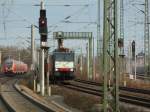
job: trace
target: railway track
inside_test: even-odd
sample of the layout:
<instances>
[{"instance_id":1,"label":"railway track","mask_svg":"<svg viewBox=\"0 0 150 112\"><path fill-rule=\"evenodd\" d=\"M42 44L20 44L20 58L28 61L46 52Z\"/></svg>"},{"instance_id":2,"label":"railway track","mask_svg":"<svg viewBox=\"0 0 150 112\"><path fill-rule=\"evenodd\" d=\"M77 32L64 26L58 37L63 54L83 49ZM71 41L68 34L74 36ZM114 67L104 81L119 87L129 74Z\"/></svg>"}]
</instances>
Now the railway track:
<instances>
[{"instance_id":1,"label":"railway track","mask_svg":"<svg viewBox=\"0 0 150 112\"><path fill-rule=\"evenodd\" d=\"M120 87L120 91L121 90L119 95L120 97L120 101L127 103L131 103L132 104L141 106L145 107L150 108L150 97L149 95L150 91L148 90L144 90L132 88ZM99 96L101 97L103 94L102 87L100 83L97 83L89 81L82 80L76 79L76 80L69 83L63 83L63 86L67 88L79 91L90 94L94 95ZM139 95L137 96L134 94L132 93L137 93L141 95L139 97ZM140 94L143 94L147 97L144 97Z\"/></svg>"},{"instance_id":2,"label":"railway track","mask_svg":"<svg viewBox=\"0 0 150 112\"><path fill-rule=\"evenodd\" d=\"M18 82L18 78L14 77L13 76L13 80L12 77L9 77L9 79L8 77L6 81L4 78L1 90L1 97L3 101L4 101L7 106L8 108L9 106L9 111L27 112L31 111L34 112L32 111L37 112L45 112L47 111L43 109L37 105L36 105L24 97L15 89L14 85L16 82L17 80Z\"/></svg>"},{"instance_id":3,"label":"railway track","mask_svg":"<svg viewBox=\"0 0 150 112\"><path fill-rule=\"evenodd\" d=\"M27 94L22 87L21 89L18 84L17 84L19 80L27 76L23 75L17 76L11 77L6 77L0 78L1 82L1 95L0 100L1 100L5 103L3 103L7 108L9 110L5 112L7 112L11 111L12 112L69 112L71 111L62 106L52 101L50 102L46 102L41 98L37 98L39 97L32 95L34 94Z\"/></svg>"},{"instance_id":4,"label":"railway track","mask_svg":"<svg viewBox=\"0 0 150 112\"><path fill-rule=\"evenodd\" d=\"M0 112L9 112L9 107L5 104L4 100L0 97ZM4 76L0 74L0 95L1 93L1 86L6 83L6 82L10 80L8 77L4 77Z\"/></svg>"},{"instance_id":5,"label":"railway track","mask_svg":"<svg viewBox=\"0 0 150 112\"><path fill-rule=\"evenodd\" d=\"M150 78L150 77L148 77L143 74L136 73L138 74L135 76L139 79L144 80L148 80L149 82Z\"/></svg>"},{"instance_id":6,"label":"railway track","mask_svg":"<svg viewBox=\"0 0 150 112\"><path fill-rule=\"evenodd\" d=\"M136 93L147 94L145 95L149 94L148 95L150 94L150 90L142 89L132 88L128 87L124 87L120 86L119 89L123 91L126 91ZM102 86L102 83L92 82L94 81L88 81L77 79L74 80L74 81L87 84L98 86Z\"/></svg>"}]
</instances>

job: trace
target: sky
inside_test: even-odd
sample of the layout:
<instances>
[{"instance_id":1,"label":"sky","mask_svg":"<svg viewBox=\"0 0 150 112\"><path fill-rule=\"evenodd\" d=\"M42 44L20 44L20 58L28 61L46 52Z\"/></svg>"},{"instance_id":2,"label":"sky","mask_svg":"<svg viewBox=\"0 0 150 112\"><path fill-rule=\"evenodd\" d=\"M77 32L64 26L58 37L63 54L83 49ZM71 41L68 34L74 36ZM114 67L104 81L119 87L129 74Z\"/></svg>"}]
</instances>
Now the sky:
<instances>
[{"instance_id":1,"label":"sky","mask_svg":"<svg viewBox=\"0 0 150 112\"><path fill-rule=\"evenodd\" d=\"M49 42L49 46L57 46L56 42L52 41L53 36L52 35L54 31L75 32L93 32L93 36L95 41L95 49L96 51L97 29L96 25L97 19L97 0L45 0L45 7L47 11L48 31L50 32L48 42ZM29 40L30 42L31 32L29 27L33 24L38 26L39 13L40 7L36 5L40 5L40 0L0 0L0 45L11 46L26 47L30 45ZM139 52L143 50L144 44L144 24L140 24L144 22L144 14L139 10L144 10L144 6L140 5L138 5L144 3L144 0L124 0L124 28L125 48L125 52L127 52L129 43L133 40L136 40L137 46L137 51ZM65 46L72 48L72 47L75 48L79 49L81 46L85 51L87 41L85 40L65 40ZM103 34L103 0L101 0L101 7L100 11L101 17L100 22L101 20L101 37ZM38 31L38 29L35 29L35 34L36 42L37 46L40 42L39 39L40 37ZM67 20L76 23L64 23L65 20ZM63 6L65 5L72 5L70 6ZM80 22L80 24L78 23L76 22ZM64 19L67 18L69 19Z\"/></svg>"}]
</instances>

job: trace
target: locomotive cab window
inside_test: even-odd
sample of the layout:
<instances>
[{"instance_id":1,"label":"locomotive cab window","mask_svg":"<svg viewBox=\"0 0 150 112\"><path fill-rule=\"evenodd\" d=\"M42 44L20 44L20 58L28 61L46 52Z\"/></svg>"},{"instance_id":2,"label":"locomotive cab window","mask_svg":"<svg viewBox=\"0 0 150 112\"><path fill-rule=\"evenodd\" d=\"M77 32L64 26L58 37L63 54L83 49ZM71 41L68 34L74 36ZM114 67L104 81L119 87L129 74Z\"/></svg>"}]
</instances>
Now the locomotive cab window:
<instances>
[{"instance_id":1,"label":"locomotive cab window","mask_svg":"<svg viewBox=\"0 0 150 112\"><path fill-rule=\"evenodd\" d=\"M74 54L72 53L55 53L55 57L54 55L55 59L55 60L60 61L73 61L74 59Z\"/></svg>"}]
</instances>

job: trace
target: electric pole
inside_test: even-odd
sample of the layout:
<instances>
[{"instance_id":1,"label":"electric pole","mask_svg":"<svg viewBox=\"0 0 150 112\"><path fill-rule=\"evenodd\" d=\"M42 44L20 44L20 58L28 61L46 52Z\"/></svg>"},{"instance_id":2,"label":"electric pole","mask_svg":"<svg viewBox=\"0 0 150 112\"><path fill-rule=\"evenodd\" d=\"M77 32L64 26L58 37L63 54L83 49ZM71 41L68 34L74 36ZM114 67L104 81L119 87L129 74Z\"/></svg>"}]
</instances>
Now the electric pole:
<instances>
[{"instance_id":1,"label":"electric pole","mask_svg":"<svg viewBox=\"0 0 150 112\"><path fill-rule=\"evenodd\" d=\"M107 112L110 111L115 112L119 112L119 84L118 67L118 37L117 26L118 28L117 23L118 25L117 16L117 1L119 0L104 0L104 20L103 37L103 73L104 81L103 90L104 94L103 99L103 112ZM111 86L108 90L108 76L111 71L112 73L112 88ZM110 67L108 67L109 63L109 57L112 61L112 63ZM109 50L109 46L111 47Z\"/></svg>"},{"instance_id":2,"label":"electric pole","mask_svg":"<svg viewBox=\"0 0 150 112\"><path fill-rule=\"evenodd\" d=\"M124 87L126 84L126 80L125 69L124 71L125 67L125 60L124 56L125 58L124 49L124 0L120 0L120 38L118 38L118 46L120 50L119 57L120 55L120 66L119 73L121 77L120 76L121 80L121 82L123 78L123 83Z\"/></svg>"},{"instance_id":3,"label":"electric pole","mask_svg":"<svg viewBox=\"0 0 150 112\"><path fill-rule=\"evenodd\" d=\"M103 47L101 35L100 22L100 0L97 0L97 59L100 59L101 59L101 60L100 60L97 62L98 68L100 68L98 72L100 73L98 74L102 74L101 70L102 71L102 52L103 52L102 49Z\"/></svg>"},{"instance_id":4,"label":"electric pole","mask_svg":"<svg viewBox=\"0 0 150 112\"><path fill-rule=\"evenodd\" d=\"M93 39L93 78L95 81L95 61L94 48L94 37Z\"/></svg>"},{"instance_id":5,"label":"electric pole","mask_svg":"<svg viewBox=\"0 0 150 112\"><path fill-rule=\"evenodd\" d=\"M49 96L51 96L51 86L49 89L49 74L50 76L49 68L49 64L50 66L49 62L50 64L49 59L49 52L48 51L49 47L47 47L46 52L47 54L46 59L47 57L46 64L46 84L47 88L46 86L47 94Z\"/></svg>"},{"instance_id":6,"label":"electric pole","mask_svg":"<svg viewBox=\"0 0 150 112\"><path fill-rule=\"evenodd\" d=\"M0 50L0 73L2 69L1 70L2 66L2 52Z\"/></svg>"},{"instance_id":7,"label":"electric pole","mask_svg":"<svg viewBox=\"0 0 150 112\"><path fill-rule=\"evenodd\" d=\"M132 59L134 62L134 78L136 81L136 44L134 40L132 42ZM133 64L132 63L132 65L133 65Z\"/></svg>"},{"instance_id":8,"label":"electric pole","mask_svg":"<svg viewBox=\"0 0 150 112\"><path fill-rule=\"evenodd\" d=\"M150 45L149 30L149 9L148 0L145 0L145 14L144 12L145 16L144 33L144 46L145 58L144 56L145 60L144 58L145 62L144 60L145 68L145 72L146 76L149 76L150 72Z\"/></svg>"},{"instance_id":9,"label":"electric pole","mask_svg":"<svg viewBox=\"0 0 150 112\"><path fill-rule=\"evenodd\" d=\"M32 65L34 71L35 68L35 43L34 30L34 25L31 25L31 47L32 61Z\"/></svg>"},{"instance_id":10,"label":"electric pole","mask_svg":"<svg viewBox=\"0 0 150 112\"><path fill-rule=\"evenodd\" d=\"M32 61L32 66L33 76L34 74L33 79L34 77L33 82L33 89L35 93L36 89L36 78L35 65L35 43L34 30L34 25L31 25L31 47Z\"/></svg>"},{"instance_id":11,"label":"electric pole","mask_svg":"<svg viewBox=\"0 0 150 112\"><path fill-rule=\"evenodd\" d=\"M81 61L80 59L81 63L80 61L81 65L80 66L81 76L83 76L83 56L82 47L80 48L81 52Z\"/></svg>"},{"instance_id":12,"label":"electric pole","mask_svg":"<svg viewBox=\"0 0 150 112\"><path fill-rule=\"evenodd\" d=\"M124 55L124 0L120 0L120 38L117 40L119 41L120 40L120 43L118 42L119 43L120 45L121 46L117 45L120 47L120 55Z\"/></svg>"},{"instance_id":13,"label":"electric pole","mask_svg":"<svg viewBox=\"0 0 150 112\"><path fill-rule=\"evenodd\" d=\"M100 32L100 0L98 0L98 3L97 10L98 8L97 13L97 56L100 57L101 51L101 45L102 47L101 43L102 45L101 41Z\"/></svg>"},{"instance_id":14,"label":"electric pole","mask_svg":"<svg viewBox=\"0 0 150 112\"><path fill-rule=\"evenodd\" d=\"M91 76L90 72L90 68L89 61L90 57L89 59L89 43L86 44L86 49L87 57L86 55L87 63L87 69L88 79L90 79L90 74Z\"/></svg>"}]
</instances>

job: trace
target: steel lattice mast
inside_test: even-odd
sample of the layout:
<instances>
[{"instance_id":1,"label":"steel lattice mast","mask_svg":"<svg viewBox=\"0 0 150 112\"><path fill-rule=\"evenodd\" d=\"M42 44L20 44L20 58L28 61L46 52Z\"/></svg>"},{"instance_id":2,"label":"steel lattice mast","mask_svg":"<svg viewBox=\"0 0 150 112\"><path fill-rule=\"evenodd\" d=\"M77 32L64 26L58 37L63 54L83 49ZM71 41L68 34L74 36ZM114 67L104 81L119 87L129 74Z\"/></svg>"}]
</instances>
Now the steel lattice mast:
<instances>
[{"instance_id":1,"label":"steel lattice mast","mask_svg":"<svg viewBox=\"0 0 150 112\"><path fill-rule=\"evenodd\" d=\"M102 51L100 50L102 50L101 48L102 44L101 46L102 42L101 44L100 30L100 0L98 0L97 13L97 56L100 57Z\"/></svg>"},{"instance_id":2,"label":"steel lattice mast","mask_svg":"<svg viewBox=\"0 0 150 112\"><path fill-rule=\"evenodd\" d=\"M124 7L123 2L124 4L124 0L120 0L120 37L123 41L124 44ZM120 54L123 55L124 55L124 46L120 48Z\"/></svg>"},{"instance_id":3,"label":"steel lattice mast","mask_svg":"<svg viewBox=\"0 0 150 112\"><path fill-rule=\"evenodd\" d=\"M102 74L102 71L101 73L102 69L102 51L103 53L102 48L103 46L101 34L100 23L100 5L101 1L99 0L97 0L97 55L98 59L101 59L101 60L98 61L98 68L100 68L99 71L100 74Z\"/></svg>"},{"instance_id":4,"label":"steel lattice mast","mask_svg":"<svg viewBox=\"0 0 150 112\"><path fill-rule=\"evenodd\" d=\"M145 59L144 58L145 62L145 74L148 76L150 72L150 47L149 32L149 13L148 9L149 11L148 4L148 0L145 0L145 17L144 32L144 45Z\"/></svg>"},{"instance_id":5,"label":"steel lattice mast","mask_svg":"<svg viewBox=\"0 0 150 112\"><path fill-rule=\"evenodd\" d=\"M103 90L104 88L103 105L103 112L106 112L110 111L115 112L119 112L119 85L118 66L118 45L117 28L117 0L104 0L104 18L103 41L103 71L104 83ZM109 88L107 87L108 83L108 75L111 73L113 80L112 78L112 82L113 86ZM111 65L112 66L107 66L110 64L108 60L109 60L110 58L112 62Z\"/></svg>"},{"instance_id":6,"label":"steel lattice mast","mask_svg":"<svg viewBox=\"0 0 150 112\"><path fill-rule=\"evenodd\" d=\"M119 71L121 79L123 79L123 83L125 87L126 85L125 70L125 60L124 56L125 58L124 49L124 0L120 0L120 36L119 34L120 37L118 39L118 45L120 50L119 57L120 55L120 60L119 65L120 63Z\"/></svg>"}]
</instances>

